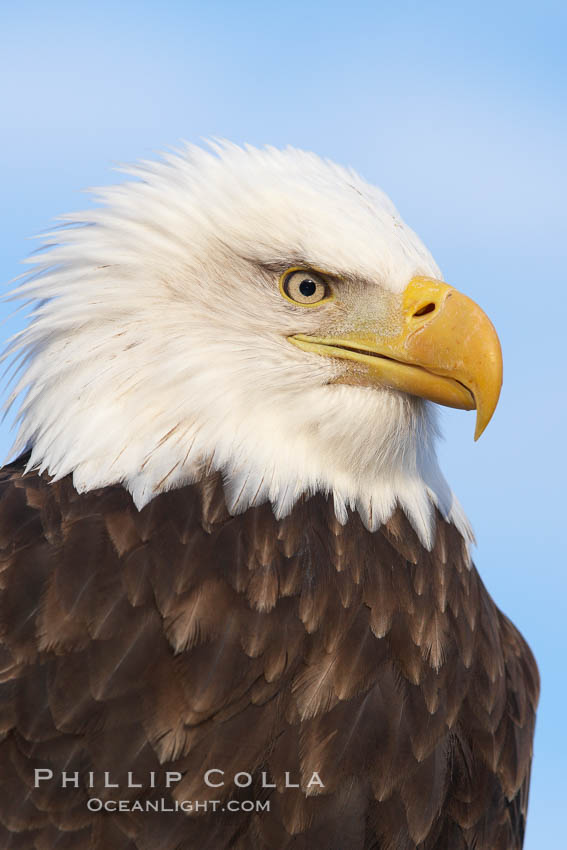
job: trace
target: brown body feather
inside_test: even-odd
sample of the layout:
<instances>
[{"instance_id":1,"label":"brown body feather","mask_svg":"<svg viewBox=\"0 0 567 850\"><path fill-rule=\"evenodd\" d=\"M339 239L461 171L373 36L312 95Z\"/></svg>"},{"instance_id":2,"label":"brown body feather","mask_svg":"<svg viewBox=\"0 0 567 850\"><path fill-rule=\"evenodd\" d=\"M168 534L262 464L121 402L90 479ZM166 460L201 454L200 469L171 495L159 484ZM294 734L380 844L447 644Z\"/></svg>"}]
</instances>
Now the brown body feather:
<instances>
[{"instance_id":1,"label":"brown body feather","mask_svg":"<svg viewBox=\"0 0 567 850\"><path fill-rule=\"evenodd\" d=\"M374 535L365 530L356 514L340 527L328 500L319 495L296 505L291 515L277 522L268 504L230 518L218 476L158 497L139 513L120 486L78 495L69 478L52 483L16 463L2 470L0 486L0 735L0 847L42 850L201 850L290 848L315 850L518 850L523 843L538 677L536 665L522 637L491 600L474 567L470 567L458 531L438 518L435 549L427 553L401 512ZM89 812L87 798L131 800L221 800L217 812ZM227 811L230 799L269 801L270 811ZM208 788L203 774L210 768L226 771L224 787ZM80 772L79 788L61 788L61 772ZM55 779L34 785L34 768L51 768ZM231 778L240 771L253 776L250 787L236 788ZM166 769L184 775L169 791L165 786ZM120 789L104 789L104 771ZM143 788L128 788L128 770ZM324 785L307 785L314 771ZM94 773L94 788L87 787L89 770Z\"/></svg>"}]
</instances>

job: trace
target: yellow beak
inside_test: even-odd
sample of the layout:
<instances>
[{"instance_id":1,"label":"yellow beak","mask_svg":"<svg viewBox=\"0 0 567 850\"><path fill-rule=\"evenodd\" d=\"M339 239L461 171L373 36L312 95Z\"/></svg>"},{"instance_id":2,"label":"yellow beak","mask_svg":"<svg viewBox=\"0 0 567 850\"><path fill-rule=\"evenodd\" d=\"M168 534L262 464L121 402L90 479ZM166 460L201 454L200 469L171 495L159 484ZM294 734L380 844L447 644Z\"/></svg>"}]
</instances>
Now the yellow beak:
<instances>
[{"instance_id":1,"label":"yellow beak","mask_svg":"<svg viewBox=\"0 0 567 850\"><path fill-rule=\"evenodd\" d=\"M337 335L316 337L299 334L289 337L290 341L303 350L336 358L353 361L356 365L355 383L378 384L421 397L446 406L477 411L475 440L479 438L489 422L497 405L502 383L502 357L500 343L492 323L476 303L447 284L424 277L415 277L410 282L402 296L394 331L370 327L366 320L362 326Z\"/></svg>"}]
</instances>

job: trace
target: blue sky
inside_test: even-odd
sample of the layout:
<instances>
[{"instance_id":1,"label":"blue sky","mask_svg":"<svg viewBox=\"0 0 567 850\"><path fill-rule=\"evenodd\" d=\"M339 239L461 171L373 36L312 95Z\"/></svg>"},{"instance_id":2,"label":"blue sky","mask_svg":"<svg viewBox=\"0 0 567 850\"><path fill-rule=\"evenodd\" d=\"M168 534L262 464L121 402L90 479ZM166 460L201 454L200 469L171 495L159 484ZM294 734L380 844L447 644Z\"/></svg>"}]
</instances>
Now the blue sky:
<instances>
[{"instance_id":1,"label":"blue sky","mask_svg":"<svg viewBox=\"0 0 567 850\"><path fill-rule=\"evenodd\" d=\"M473 523L478 537L477 566L497 602L522 630L537 656L543 678L526 849L555 846L563 830L565 742L565 623L567 619L564 527L566 402L564 384L567 162L566 57L564 42L567 20L565 3L321 2L220 2L25 2L4 7L0 49L0 183L0 279L7 282L22 270L18 263L36 246L26 238L43 230L55 216L88 204L80 189L113 181L112 165L153 154L184 139L220 136L239 142L300 146L352 166L389 193L405 218L429 245L449 281L477 300L492 318L503 343L506 382L495 418L479 443L473 444L473 414L443 411L445 441L440 449L445 471ZM0 454L8 451L10 436L7 422L0 430ZM2 327L5 338L19 323L9 318Z\"/></svg>"}]
</instances>

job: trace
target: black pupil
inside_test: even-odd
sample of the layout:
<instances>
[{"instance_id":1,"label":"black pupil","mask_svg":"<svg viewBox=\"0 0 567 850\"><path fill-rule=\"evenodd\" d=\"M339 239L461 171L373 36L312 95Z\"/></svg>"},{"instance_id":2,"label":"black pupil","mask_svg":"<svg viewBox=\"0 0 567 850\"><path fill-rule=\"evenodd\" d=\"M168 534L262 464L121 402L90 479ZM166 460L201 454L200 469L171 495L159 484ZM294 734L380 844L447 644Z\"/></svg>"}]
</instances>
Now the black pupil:
<instances>
[{"instance_id":1,"label":"black pupil","mask_svg":"<svg viewBox=\"0 0 567 850\"><path fill-rule=\"evenodd\" d=\"M316 291L316 284L313 280L309 279L304 279L299 286L299 290L301 294L305 297L309 297L314 295Z\"/></svg>"}]
</instances>

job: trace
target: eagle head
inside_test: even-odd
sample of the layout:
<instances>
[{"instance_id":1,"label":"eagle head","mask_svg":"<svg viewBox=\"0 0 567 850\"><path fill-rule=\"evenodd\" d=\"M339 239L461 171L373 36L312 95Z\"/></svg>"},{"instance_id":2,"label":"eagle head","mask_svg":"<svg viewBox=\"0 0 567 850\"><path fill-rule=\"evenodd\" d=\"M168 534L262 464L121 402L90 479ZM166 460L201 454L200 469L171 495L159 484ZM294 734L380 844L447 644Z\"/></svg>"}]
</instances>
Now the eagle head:
<instances>
[{"instance_id":1,"label":"eagle head","mask_svg":"<svg viewBox=\"0 0 567 850\"><path fill-rule=\"evenodd\" d=\"M333 497L338 521L345 521L349 510L357 510L369 529L376 529L400 504L426 546L432 543L432 516L436 507L470 538L469 527L439 469L435 453L436 428L433 403L477 411L477 437L486 426L497 404L502 375L500 347L491 323L475 303L445 283L434 260L385 195L348 169L299 150L253 149L222 143L205 150L191 147L127 169L131 181L97 191L98 207L65 217L67 227L57 232L58 244L33 257L36 272L17 287L16 296L36 302L28 327L12 341L10 350L20 367L10 401L20 400L17 450L30 449L29 465L59 478L70 473L80 492L118 483L127 488L140 508L160 492L192 482L214 470L223 472L228 509L234 513L269 500L277 516L284 516L298 499L322 491Z\"/></svg>"}]
</instances>

